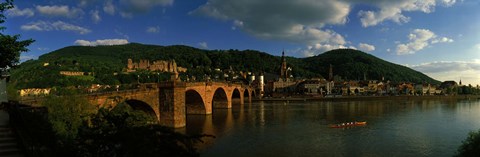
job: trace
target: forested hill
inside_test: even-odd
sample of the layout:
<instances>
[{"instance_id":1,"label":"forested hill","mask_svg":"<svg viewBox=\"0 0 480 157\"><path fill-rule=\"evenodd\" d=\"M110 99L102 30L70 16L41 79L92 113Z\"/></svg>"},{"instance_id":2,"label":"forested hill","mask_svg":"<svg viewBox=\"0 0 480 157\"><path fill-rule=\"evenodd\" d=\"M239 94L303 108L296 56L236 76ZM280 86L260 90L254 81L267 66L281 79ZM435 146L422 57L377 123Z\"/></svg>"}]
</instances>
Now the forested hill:
<instances>
[{"instance_id":1,"label":"forested hill","mask_svg":"<svg viewBox=\"0 0 480 157\"><path fill-rule=\"evenodd\" d=\"M206 75L223 77L223 73L213 69L240 71L262 72L278 74L281 63L281 57L253 50L204 50L181 45L169 46L146 45L135 43L130 44L111 46L71 46L60 49L41 56L36 60L30 60L23 63L11 72L13 84L18 88L40 88L56 86L88 85L93 83L106 84L121 84L137 82L139 76L144 79L149 78L145 82L157 80L163 80L169 77L162 74L150 77L150 73L143 71L132 74L123 74L127 64L127 59L131 58L135 63L141 59L156 60L175 60L177 65L189 69L182 77L191 76L201 79ZM346 49L330 51L314 57L302 58L287 57L287 64L293 69L292 75L298 78L328 77L328 68L331 63L334 68L334 74L340 76L344 79L363 79L364 72L368 79L379 79L384 76L385 80L400 81L409 81L417 83L429 82L437 84L437 81L421 73L400 65L390 63L360 51ZM95 75L80 77L72 77L60 75L59 71L72 71L93 72Z\"/></svg>"},{"instance_id":2,"label":"forested hill","mask_svg":"<svg viewBox=\"0 0 480 157\"><path fill-rule=\"evenodd\" d=\"M369 80L381 80L382 78L395 82L401 82L426 83L439 84L440 82L427 76L427 75L404 66L388 62L374 56L361 51L349 49L338 49L326 52L316 56L302 59L308 66L307 70L312 72L321 74L323 76L328 77L328 74L330 63L333 67L333 73L347 80L363 80L365 76Z\"/></svg>"}]
</instances>

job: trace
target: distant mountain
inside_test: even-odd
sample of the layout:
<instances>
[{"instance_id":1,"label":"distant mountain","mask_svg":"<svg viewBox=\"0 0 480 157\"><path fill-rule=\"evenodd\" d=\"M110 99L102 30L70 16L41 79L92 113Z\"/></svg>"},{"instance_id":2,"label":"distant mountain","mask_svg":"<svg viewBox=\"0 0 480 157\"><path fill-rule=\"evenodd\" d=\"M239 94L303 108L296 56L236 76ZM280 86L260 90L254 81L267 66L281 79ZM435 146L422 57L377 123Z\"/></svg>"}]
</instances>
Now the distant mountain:
<instances>
[{"instance_id":1,"label":"distant mountain","mask_svg":"<svg viewBox=\"0 0 480 157\"><path fill-rule=\"evenodd\" d=\"M40 56L38 60L30 60L23 63L11 72L13 84L18 88L42 88L56 86L90 85L95 83L104 84L126 84L136 82L153 82L169 78L167 73L158 74L141 71L128 74L124 73L127 63L127 59L131 58L135 63L142 59L153 60L175 60L178 66L188 68L187 73L180 75L184 78L194 76L200 80L206 75L223 79L223 73L214 69L250 72L263 72L277 74L280 70L281 61L279 56L273 56L266 53L253 50L204 50L181 45L167 46L147 45L135 43L111 46L69 46ZM409 81L417 83L427 82L437 84L439 82L421 73L406 67L388 62L360 51L347 49L340 49L327 52L317 56L304 58L287 57L287 65L293 68L292 75L298 78L327 77L329 65L333 64L334 74L346 79L358 80L363 79L364 73L368 79L380 80L382 76L387 80L397 81ZM91 75L81 76L62 76L59 71L81 71Z\"/></svg>"}]
</instances>

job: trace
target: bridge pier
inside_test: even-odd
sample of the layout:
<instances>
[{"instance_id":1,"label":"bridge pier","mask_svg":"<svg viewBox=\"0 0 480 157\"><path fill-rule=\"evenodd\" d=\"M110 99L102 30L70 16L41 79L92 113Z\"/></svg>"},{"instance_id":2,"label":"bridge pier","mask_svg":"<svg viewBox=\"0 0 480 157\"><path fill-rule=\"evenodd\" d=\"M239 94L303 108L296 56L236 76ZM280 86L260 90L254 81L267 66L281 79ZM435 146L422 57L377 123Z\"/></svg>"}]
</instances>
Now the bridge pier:
<instances>
[{"instance_id":1,"label":"bridge pier","mask_svg":"<svg viewBox=\"0 0 480 157\"><path fill-rule=\"evenodd\" d=\"M232 101L230 101L226 100L228 101L217 101L213 102L212 101L214 108L223 109L231 108L232 104Z\"/></svg>"},{"instance_id":2,"label":"bridge pier","mask_svg":"<svg viewBox=\"0 0 480 157\"><path fill-rule=\"evenodd\" d=\"M185 96L185 92L186 84L182 82L164 82L159 84L160 118L160 124L164 126L175 128L186 127L186 115Z\"/></svg>"}]
</instances>

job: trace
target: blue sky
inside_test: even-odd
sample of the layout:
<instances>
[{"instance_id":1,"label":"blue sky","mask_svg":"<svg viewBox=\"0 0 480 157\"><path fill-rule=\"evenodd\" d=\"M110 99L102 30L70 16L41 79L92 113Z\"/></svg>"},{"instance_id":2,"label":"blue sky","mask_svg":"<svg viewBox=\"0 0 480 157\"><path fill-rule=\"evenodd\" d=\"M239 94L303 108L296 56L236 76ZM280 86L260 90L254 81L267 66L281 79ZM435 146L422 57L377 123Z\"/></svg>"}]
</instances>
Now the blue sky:
<instances>
[{"instance_id":1,"label":"blue sky","mask_svg":"<svg viewBox=\"0 0 480 157\"><path fill-rule=\"evenodd\" d=\"M335 48L351 48L358 49L393 63L405 65L422 72L440 81L461 79L464 84L480 85L480 1L473 0L298 0L176 0L18 0L14 2L17 8L7 11L6 34L21 34L24 39L32 38L37 41L30 46L30 52L22 54L22 60L36 58L41 55L70 45L86 45L90 46L123 44L132 42L159 45L186 45L206 49L255 49L279 56L284 48L288 56L305 57L316 55Z\"/></svg>"}]
</instances>

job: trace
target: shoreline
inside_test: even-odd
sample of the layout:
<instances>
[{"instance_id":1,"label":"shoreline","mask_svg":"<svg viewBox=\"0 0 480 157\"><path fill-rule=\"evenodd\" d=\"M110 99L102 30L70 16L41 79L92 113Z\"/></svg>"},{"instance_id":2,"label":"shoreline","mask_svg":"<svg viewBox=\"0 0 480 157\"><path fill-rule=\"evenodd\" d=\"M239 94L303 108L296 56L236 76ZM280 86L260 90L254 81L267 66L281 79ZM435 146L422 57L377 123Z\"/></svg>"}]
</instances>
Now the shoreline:
<instances>
[{"instance_id":1,"label":"shoreline","mask_svg":"<svg viewBox=\"0 0 480 157\"><path fill-rule=\"evenodd\" d=\"M274 98L266 98L260 99L256 98L252 98L252 102L267 101L363 101L384 100L434 100L463 99L480 99L480 95L464 95L442 96L409 96L406 95L402 96L352 96L330 97L296 97Z\"/></svg>"}]
</instances>

